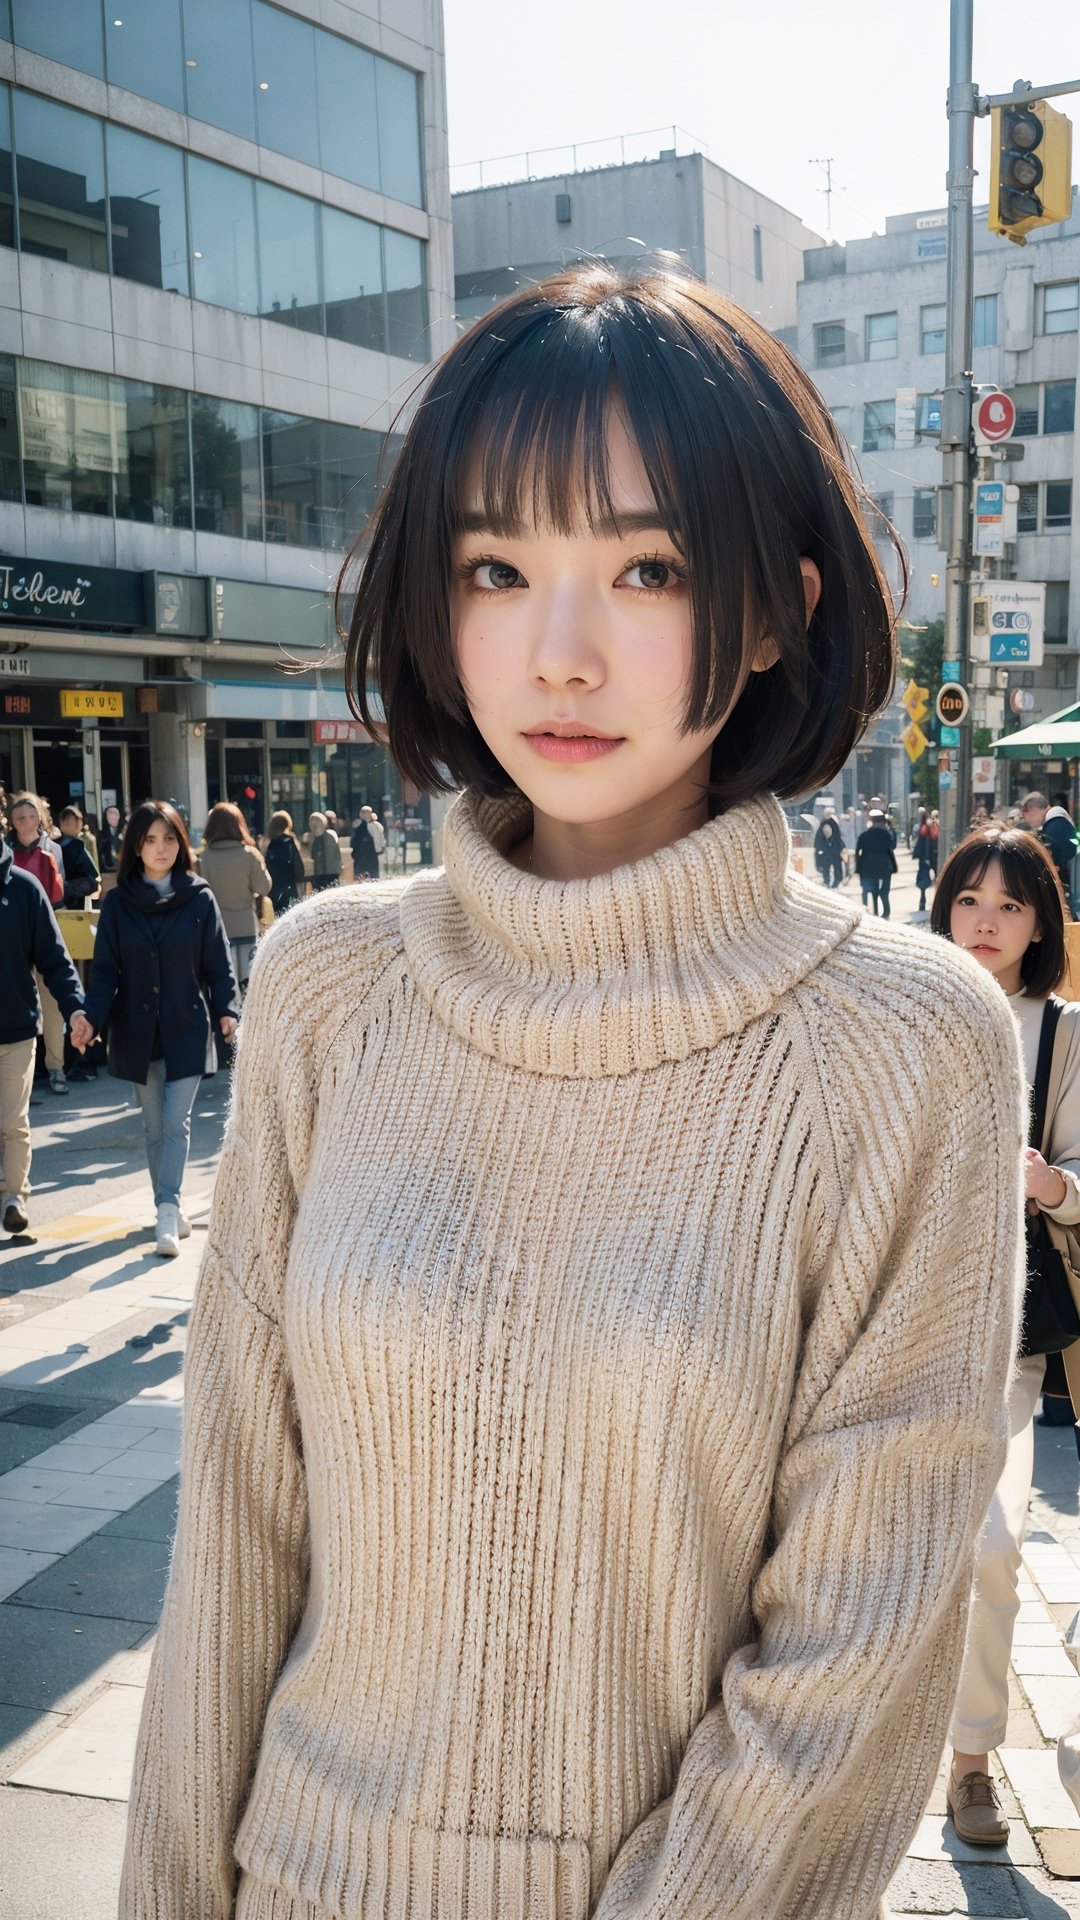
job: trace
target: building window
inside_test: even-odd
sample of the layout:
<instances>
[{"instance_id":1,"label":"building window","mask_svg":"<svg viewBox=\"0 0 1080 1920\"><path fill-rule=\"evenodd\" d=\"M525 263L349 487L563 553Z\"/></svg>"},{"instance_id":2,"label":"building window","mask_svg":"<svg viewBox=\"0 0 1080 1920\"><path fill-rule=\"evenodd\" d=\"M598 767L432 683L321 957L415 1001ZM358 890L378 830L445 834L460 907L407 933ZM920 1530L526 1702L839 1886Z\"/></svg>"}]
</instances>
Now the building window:
<instances>
[{"instance_id":1,"label":"building window","mask_svg":"<svg viewBox=\"0 0 1080 1920\"><path fill-rule=\"evenodd\" d=\"M15 360L8 356L0 356L0 499L22 501L23 496L19 442L18 404Z\"/></svg>"},{"instance_id":2,"label":"building window","mask_svg":"<svg viewBox=\"0 0 1080 1920\"><path fill-rule=\"evenodd\" d=\"M384 267L387 295L387 346L390 353L401 357L425 360L430 357L427 335L427 304L424 277L425 250L422 242L408 235L389 229L383 229Z\"/></svg>"},{"instance_id":3,"label":"building window","mask_svg":"<svg viewBox=\"0 0 1080 1920\"><path fill-rule=\"evenodd\" d=\"M1016 385L1011 389L1016 411L1016 425L1014 430L1016 437L1033 437L1039 433L1039 389L1034 383Z\"/></svg>"},{"instance_id":4,"label":"building window","mask_svg":"<svg viewBox=\"0 0 1080 1920\"><path fill-rule=\"evenodd\" d=\"M201 531L261 541L263 537L263 521L259 409L252 406L205 396L192 396L191 409L195 527Z\"/></svg>"},{"instance_id":5,"label":"building window","mask_svg":"<svg viewBox=\"0 0 1080 1920\"><path fill-rule=\"evenodd\" d=\"M867 315L865 321L865 357L867 361L894 358L897 354L897 312Z\"/></svg>"},{"instance_id":6,"label":"building window","mask_svg":"<svg viewBox=\"0 0 1080 1920\"><path fill-rule=\"evenodd\" d=\"M1080 282L1074 280L1069 282L1046 285L1041 289L1042 299L1042 330L1045 335L1076 332L1080 323Z\"/></svg>"},{"instance_id":7,"label":"building window","mask_svg":"<svg viewBox=\"0 0 1080 1920\"><path fill-rule=\"evenodd\" d=\"M754 277L759 282L763 280L762 237L762 231L760 226L755 226L753 230L753 249Z\"/></svg>"},{"instance_id":8,"label":"building window","mask_svg":"<svg viewBox=\"0 0 1080 1920\"><path fill-rule=\"evenodd\" d=\"M423 205L418 82L414 72L381 58L376 65L376 90L380 164L380 187L384 194L412 205Z\"/></svg>"},{"instance_id":9,"label":"building window","mask_svg":"<svg viewBox=\"0 0 1080 1920\"><path fill-rule=\"evenodd\" d=\"M184 59L180 0L136 0L136 4L107 9L104 19L106 74L109 82L176 110L184 112ZM92 13L93 8L83 5L84 14ZM69 55L60 55L74 65Z\"/></svg>"},{"instance_id":10,"label":"building window","mask_svg":"<svg viewBox=\"0 0 1080 1920\"><path fill-rule=\"evenodd\" d=\"M1044 389L1043 429L1045 435L1073 432L1074 426L1076 382L1072 380L1047 383Z\"/></svg>"},{"instance_id":11,"label":"building window","mask_svg":"<svg viewBox=\"0 0 1080 1920\"><path fill-rule=\"evenodd\" d=\"M894 496L892 492L884 492L872 496L873 505L876 510L876 518L879 526L881 517L891 522L894 510Z\"/></svg>"},{"instance_id":12,"label":"building window","mask_svg":"<svg viewBox=\"0 0 1080 1920\"><path fill-rule=\"evenodd\" d=\"M1044 531L1067 529L1071 526L1071 507L1072 481L1046 482L1044 509Z\"/></svg>"},{"instance_id":13,"label":"building window","mask_svg":"<svg viewBox=\"0 0 1080 1920\"><path fill-rule=\"evenodd\" d=\"M319 129L322 167L329 174L380 190L379 135L376 98L376 57L371 52L328 33L316 33L316 68L319 105Z\"/></svg>"},{"instance_id":14,"label":"building window","mask_svg":"<svg viewBox=\"0 0 1080 1920\"><path fill-rule=\"evenodd\" d=\"M866 452L890 450L895 445L895 400L874 403L865 403L863 413L863 427L862 450Z\"/></svg>"},{"instance_id":15,"label":"building window","mask_svg":"<svg viewBox=\"0 0 1080 1920\"><path fill-rule=\"evenodd\" d=\"M826 323L814 326L815 364L817 368L840 366L844 365L846 360L845 341L845 329L843 323Z\"/></svg>"},{"instance_id":16,"label":"building window","mask_svg":"<svg viewBox=\"0 0 1080 1920\"><path fill-rule=\"evenodd\" d=\"M913 538L918 539L933 538L936 533L936 488L916 488L914 492L913 513Z\"/></svg>"},{"instance_id":17,"label":"building window","mask_svg":"<svg viewBox=\"0 0 1080 1920\"><path fill-rule=\"evenodd\" d=\"M264 409L262 416L262 440L267 542L292 546L321 547L326 544L321 483L322 459L320 423L303 417Z\"/></svg>"},{"instance_id":18,"label":"building window","mask_svg":"<svg viewBox=\"0 0 1080 1920\"><path fill-rule=\"evenodd\" d=\"M1059 657L1054 661L1055 671L1055 685L1058 689L1073 688L1076 678L1076 671L1072 659Z\"/></svg>"},{"instance_id":19,"label":"building window","mask_svg":"<svg viewBox=\"0 0 1080 1920\"><path fill-rule=\"evenodd\" d=\"M973 344L975 348L993 346L997 344L998 332L998 294L992 294L975 296L973 315Z\"/></svg>"},{"instance_id":20,"label":"building window","mask_svg":"<svg viewBox=\"0 0 1080 1920\"><path fill-rule=\"evenodd\" d=\"M11 125L11 89L5 85L0 85L0 245L10 247L15 246L15 223L14 219L15 199L13 148Z\"/></svg>"},{"instance_id":21,"label":"building window","mask_svg":"<svg viewBox=\"0 0 1080 1920\"><path fill-rule=\"evenodd\" d=\"M321 298L317 238L317 202L260 180L256 185L260 295L259 311L262 315L313 333L325 333Z\"/></svg>"},{"instance_id":22,"label":"building window","mask_svg":"<svg viewBox=\"0 0 1080 1920\"><path fill-rule=\"evenodd\" d=\"M180 150L110 122L106 125L112 272L118 276L187 296L190 291L183 157Z\"/></svg>"},{"instance_id":23,"label":"building window","mask_svg":"<svg viewBox=\"0 0 1080 1920\"><path fill-rule=\"evenodd\" d=\"M925 355L945 352L946 309L944 304L936 304L922 307L921 312L921 353Z\"/></svg>"},{"instance_id":24,"label":"building window","mask_svg":"<svg viewBox=\"0 0 1080 1920\"><path fill-rule=\"evenodd\" d=\"M918 395L916 420L918 435L935 438L940 437L942 398L940 394L925 395Z\"/></svg>"},{"instance_id":25,"label":"building window","mask_svg":"<svg viewBox=\"0 0 1080 1920\"><path fill-rule=\"evenodd\" d=\"M256 138L255 100L256 96L250 4L222 4L222 0L183 0L184 80L187 113L193 117L232 132L254 142Z\"/></svg>"},{"instance_id":26,"label":"building window","mask_svg":"<svg viewBox=\"0 0 1080 1920\"><path fill-rule=\"evenodd\" d=\"M116 517L172 527L191 528L191 479L188 443L188 396L182 391L114 378L110 384L118 442Z\"/></svg>"},{"instance_id":27,"label":"building window","mask_svg":"<svg viewBox=\"0 0 1080 1920\"><path fill-rule=\"evenodd\" d=\"M46 0L13 0L13 33L17 44L55 61L103 79L105 71L100 0Z\"/></svg>"},{"instance_id":28,"label":"building window","mask_svg":"<svg viewBox=\"0 0 1080 1920\"><path fill-rule=\"evenodd\" d=\"M109 376L26 359L19 364L19 399L26 504L111 517L114 512L114 482L126 444L111 392Z\"/></svg>"},{"instance_id":29,"label":"building window","mask_svg":"<svg viewBox=\"0 0 1080 1920\"><path fill-rule=\"evenodd\" d=\"M319 132L315 59L315 29L311 23L257 0L253 12L257 126L259 144L287 153L316 167L320 165Z\"/></svg>"},{"instance_id":30,"label":"building window","mask_svg":"<svg viewBox=\"0 0 1080 1920\"><path fill-rule=\"evenodd\" d=\"M101 120L17 89L14 96L20 246L22 251L107 273L108 269L103 128Z\"/></svg>"},{"instance_id":31,"label":"building window","mask_svg":"<svg viewBox=\"0 0 1080 1920\"><path fill-rule=\"evenodd\" d=\"M1038 528L1038 486L1034 483L1024 483L1019 486L1019 497L1017 505L1017 533L1035 533Z\"/></svg>"},{"instance_id":32,"label":"building window","mask_svg":"<svg viewBox=\"0 0 1080 1920\"><path fill-rule=\"evenodd\" d=\"M386 351L386 326L381 229L373 224L323 204L321 209L326 328L328 336L381 353Z\"/></svg>"},{"instance_id":33,"label":"building window","mask_svg":"<svg viewBox=\"0 0 1080 1920\"><path fill-rule=\"evenodd\" d=\"M259 309L259 297L254 206L254 180L246 175L191 154L188 165L194 298L254 315Z\"/></svg>"},{"instance_id":34,"label":"building window","mask_svg":"<svg viewBox=\"0 0 1080 1920\"><path fill-rule=\"evenodd\" d=\"M1069 581L1047 582L1045 612L1045 639L1048 644L1063 646L1068 644Z\"/></svg>"}]
</instances>

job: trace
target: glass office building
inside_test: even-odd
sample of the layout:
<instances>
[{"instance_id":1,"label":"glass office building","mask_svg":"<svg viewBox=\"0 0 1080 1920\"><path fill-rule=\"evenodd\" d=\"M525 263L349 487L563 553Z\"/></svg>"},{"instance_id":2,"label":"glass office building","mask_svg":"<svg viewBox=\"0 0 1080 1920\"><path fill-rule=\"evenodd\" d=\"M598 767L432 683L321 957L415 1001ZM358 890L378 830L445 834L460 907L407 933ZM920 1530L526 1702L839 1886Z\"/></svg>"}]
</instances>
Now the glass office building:
<instances>
[{"instance_id":1,"label":"glass office building","mask_svg":"<svg viewBox=\"0 0 1080 1920\"><path fill-rule=\"evenodd\" d=\"M216 798L237 799L257 831L281 804L299 820L319 804L351 817L362 803L417 819L418 797L400 792L383 753L348 716L332 587L343 556L365 524L400 439L401 414L426 365L451 339L452 278L439 0L400 0L381 27L364 20L364 40L321 25L318 0L124 0L0 0L0 779L38 787L55 809L74 796L92 813L157 792L179 797L196 823Z\"/></svg>"}]
</instances>

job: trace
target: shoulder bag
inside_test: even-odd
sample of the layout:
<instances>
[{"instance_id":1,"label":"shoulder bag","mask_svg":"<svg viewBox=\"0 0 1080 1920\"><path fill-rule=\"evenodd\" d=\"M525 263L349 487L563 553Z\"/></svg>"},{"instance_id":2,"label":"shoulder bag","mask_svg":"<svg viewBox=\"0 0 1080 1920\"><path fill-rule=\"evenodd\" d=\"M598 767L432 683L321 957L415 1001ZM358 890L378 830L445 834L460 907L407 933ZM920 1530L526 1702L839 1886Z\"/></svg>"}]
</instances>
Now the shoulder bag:
<instances>
[{"instance_id":1,"label":"shoulder bag","mask_svg":"<svg viewBox=\"0 0 1080 1920\"><path fill-rule=\"evenodd\" d=\"M1021 1357L1062 1351L1080 1339L1080 1275L1074 1263L1073 1243L1067 1231L1040 1210L1025 1215L1027 1242L1027 1275L1020 1351ZM1056 1034L1064 1002L1052 995L1045 1002L1031 1105L1030 1143L1045 1155L1049 1140L1048 1097Z\"/></svg>"}]
</instances>

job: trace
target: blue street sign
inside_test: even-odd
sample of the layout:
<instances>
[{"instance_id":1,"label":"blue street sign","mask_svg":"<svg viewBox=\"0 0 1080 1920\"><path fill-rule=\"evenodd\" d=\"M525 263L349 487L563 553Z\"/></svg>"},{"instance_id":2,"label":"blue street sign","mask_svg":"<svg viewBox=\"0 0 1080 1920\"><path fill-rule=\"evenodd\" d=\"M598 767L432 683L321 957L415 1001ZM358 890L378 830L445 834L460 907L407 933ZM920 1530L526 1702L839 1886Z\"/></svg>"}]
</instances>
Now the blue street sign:
<instances>
[{"instance_id":1,"label":"blue street sign","mask_svg":"<svg viewBox=\"0 0 1080 1920\"><path fill-rule=\"evenodd\" d=\"M939 787L944 790L950 789L953 783L953 776L951 772L943 772L939 774Z\"/></svg>"},{"instance_id":2,"label":"blue street sign","mask_svg":"<svg viewBox=\"0 0 1080 1920\"><path fill-rule=\"evenodd\" d=\"M976 517L989 516L1000 517L1004 510L1004 483L1000 482L978 483L976 490Z\"/></svg>"},{"instance_id":3,"label":"blue street sign","mask_svg":"<svg viewBox=\"0 0 1080 1920\"><path fill-rule=\"evenodd\" d=\"M940 746L948 748L958 747L960 743L960 729L942 724L940 728Z\"/></svg>"},{"instance_id":4,"label":"blue street sign","mask_svg":"<svg viewBox=\"0 0 1080 1920\"><path fill-rule=\"evenodd\" d=\"M959 683L961 679L960 660L943 660L941 676L943 683Z\"/></svg>"}]
</instances>

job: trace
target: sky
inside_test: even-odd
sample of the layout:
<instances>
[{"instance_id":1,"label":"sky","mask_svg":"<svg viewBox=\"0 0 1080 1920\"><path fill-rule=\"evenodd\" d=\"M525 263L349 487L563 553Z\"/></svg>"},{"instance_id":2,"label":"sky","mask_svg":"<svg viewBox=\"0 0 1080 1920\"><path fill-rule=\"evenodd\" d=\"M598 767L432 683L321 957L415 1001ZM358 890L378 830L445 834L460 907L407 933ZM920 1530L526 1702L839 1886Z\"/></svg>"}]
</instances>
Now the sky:
<instances>
[{"instance_id":1,"label":"sky","mask_svg":"<svg viewBox=\"0 0 1080 1920\"><path fill-rule=\"evenodd\" d=\"M677 125L714 161L795 212L815 233L829 233L823 158L832 164L831 236L841 241L883 230L886 214L945 207L949 0L639 0L444 0L452 188L477 185L477 160ZM1073 0L975 0L973 77L982 94L1008 92L1019 77L1040 84L1080 79L1080 4ZM988 199L988 121L976 127L976 205ZM1080 93L1056 104L1074 120L1074 181L1080 177ZM632 143L633 157L654 156L669 139ZM544 174L572 163L534 158L530 171Z\"/></svg>"}]
</instances>

